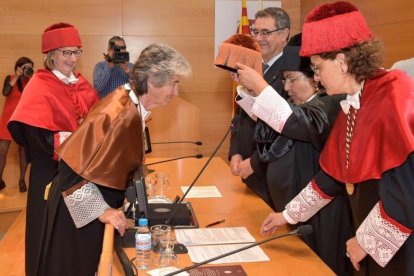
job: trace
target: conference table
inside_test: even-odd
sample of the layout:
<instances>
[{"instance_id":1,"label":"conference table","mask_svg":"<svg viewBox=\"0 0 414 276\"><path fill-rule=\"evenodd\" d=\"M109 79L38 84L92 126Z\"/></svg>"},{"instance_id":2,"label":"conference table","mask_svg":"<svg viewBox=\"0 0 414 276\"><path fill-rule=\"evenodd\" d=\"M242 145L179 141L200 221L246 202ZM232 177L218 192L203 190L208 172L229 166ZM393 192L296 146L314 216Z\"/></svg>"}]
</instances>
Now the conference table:
<instances>
[{"instance_id":1,"label":"conference table","mask_svg":"<svg viewBox=\"0 0 414 276\"><path fill-rule=\"evenodd\" d=\"M192 198L184 200L191 203L201 228L215 221L225 220L225 222L213 227L239 227L244 226L257 241L267 238L260 234L260 227L263 220L271 211L270 207L241 182L240 178L232 175L229 166L220 158L214 157L198 180L195 186L216 186L223 197L211 198ZM234 263L234 265L241 265L247 275L334 275L327 265L323 263L315 253L297 236L290 236L271 241L260 246L271 261L240 263ZM207 158L197 159L191 158L147 166L157 172L168 172L171 188L167 193L172 199L176 195L184 195L179 187L190 185L206 162ZM110 225L106 225L103 248L98 275L125 275L120 262L114 250L114 229ZM178 267L182 268L192 265L188 254L180 254ZM275 235L285 234L295 229L284 225L279 229ZM124 248L129 260L136 256L134 248ZM147 163L157 162L164 159L158 158L151 158L146 160ZM139 275L147 275L143 271L139 271ZM153 253L154 258L158 257Z\"/></svg>"}]
</instances>

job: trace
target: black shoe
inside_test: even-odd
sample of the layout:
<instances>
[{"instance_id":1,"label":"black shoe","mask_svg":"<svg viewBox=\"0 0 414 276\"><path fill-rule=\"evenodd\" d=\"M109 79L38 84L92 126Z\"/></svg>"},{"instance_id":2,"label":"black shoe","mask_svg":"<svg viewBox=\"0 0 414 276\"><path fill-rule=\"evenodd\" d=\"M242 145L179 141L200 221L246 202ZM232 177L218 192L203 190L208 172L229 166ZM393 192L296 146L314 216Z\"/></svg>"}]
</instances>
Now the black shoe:
<instances>
[{"instance_id":1,"label":"black shoe","mask_svg":"<svg viewBox=\"0 0 414 276\"><path fill-rule=\"evenodd\" d=\"M20 181L19 182L19 189L21 193L25 192L27 191L27 187L25 182L26 181L22 180Z\"/></svg>"},{"instance_id":2,"label":"black shoe","mask_svg":"<svg viewBox=\"0 0 414 276\"><path fill-rule=\"evenodd\" d=\"M0 190L3 190L6 186L5 182L2 180L0 182Z\"/></svg>"}]
</instances>

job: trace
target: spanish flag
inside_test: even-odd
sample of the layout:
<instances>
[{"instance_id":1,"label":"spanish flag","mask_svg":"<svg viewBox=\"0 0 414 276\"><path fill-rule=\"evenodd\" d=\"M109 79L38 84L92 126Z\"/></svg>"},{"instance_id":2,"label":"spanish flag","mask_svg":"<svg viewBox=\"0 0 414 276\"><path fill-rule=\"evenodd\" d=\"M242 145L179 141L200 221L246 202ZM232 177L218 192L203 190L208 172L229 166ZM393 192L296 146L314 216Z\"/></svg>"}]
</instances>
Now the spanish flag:
<instances>
[{"instance_id":1,"label":"spanish flag","mask_svg":"<svg viewBox=\"0 0 414 276\"><path fill-rule=\"evenodd\" d=\"M239 28L239 34L244 34L248 35L250 34L250 30L249 21L247 14L247 9L246 0L242 0L242 11L240 23Z\"/></svg>"},{"instance_id":2,"label":"spanish flag","mask_svg":"<svg viewBox=\"0 0 414 276\"><path fill-rule=\"evenodd\" d=\"M247 14L247 7L246 0L242 0L242 10L240 22L238 32L240 34L250 35L250 27L249 20ZM232 118L234 116L237 108L237 104L235 100L235 98L237 94L237 82L233 81L233 88L232 86L233 91L232 95L233 99Z\"/></svg>"}]
</instances>

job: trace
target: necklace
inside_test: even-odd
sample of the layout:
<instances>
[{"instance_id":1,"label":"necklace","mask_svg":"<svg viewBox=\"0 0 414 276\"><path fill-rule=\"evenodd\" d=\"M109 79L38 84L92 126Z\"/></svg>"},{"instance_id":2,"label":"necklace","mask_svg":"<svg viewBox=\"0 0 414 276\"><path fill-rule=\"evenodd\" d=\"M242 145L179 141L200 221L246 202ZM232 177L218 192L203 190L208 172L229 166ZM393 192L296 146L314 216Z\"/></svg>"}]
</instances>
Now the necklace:
<instances>
[{"instance_id":1,"label":"necklace","mask_svg":"<svg viewBox=\"0 0 414 276\"><path fill-rule=\"evenodd\" d=\"M354 131L358 110L351 106L349 111L347 115L346 128L345 146L346 160L346 169L348 175L348 171L350 162L350 151L352 138ZM346 189L348 194L350 195L354 194L355 188L354 184L346 182ZM359 99L361 99L363 88L364 83L362 83L362 86L361 91L359 95Z\"/></svg>"}]
</instances>

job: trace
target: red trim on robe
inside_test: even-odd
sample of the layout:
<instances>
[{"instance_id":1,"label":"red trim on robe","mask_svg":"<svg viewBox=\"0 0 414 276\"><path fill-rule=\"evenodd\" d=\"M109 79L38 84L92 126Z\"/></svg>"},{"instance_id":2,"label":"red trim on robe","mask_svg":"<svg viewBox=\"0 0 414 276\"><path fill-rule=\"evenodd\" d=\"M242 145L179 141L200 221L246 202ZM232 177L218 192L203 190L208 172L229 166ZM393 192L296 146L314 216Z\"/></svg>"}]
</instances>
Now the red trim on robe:
<instances>
[{"instance_id":1,"label":"red trim on robe","mask_svg":"<svg viewBox=\"0 0 414 276\"><path fill-rule=\"evenodd\" d=\"M314 179L312 179L311 182L311 186L313 190L314 190L324 199L332 200L334 198L330 196L323 192L318 186Z\"/></svg>"},{"instance_id":2,"label":"red trim on robe","mask_svg":"<svg viewBox=\"0 0 414 276\"><path fill-rule=\"evenodd\" d=\"M374 78L366 79L361 99L361 107L357 115L356 124L351 143L350 164L347 172L345 162L346 115L340 111L320 158L320 165L325 172L340 182L357 184L370 179L380 179L383 173L404 163L408 157L414 150L414 81L406 74L398 70L387 71L379 70Z\"/></svg>"},{"instance_id":3,"label":"red trim on robe","mask_svg":"<svg viewBox=\"0 0 414 276\"><path fill-rule=\"evenodd\" d=\"M406 233L407 234L411 234L412 232L412 230L401 224L389 216L388 215L384 209L381 200L379 203L379 206L381 217L396 227L402 232Z\"/></svg>"},{"instance_id":4,"label":"red trim on robe","mask_svg":"<svg viewBox=\"0 0 414 276\"><path fill-rule=\"evenodd\" d=\"M60 134L61 133L57 132L55 133L54 134L54 154L53 159L57 161L59 158L59 157L56 151L57 151L57 150L60 145Z\"/></svg>"}]
</instances>

